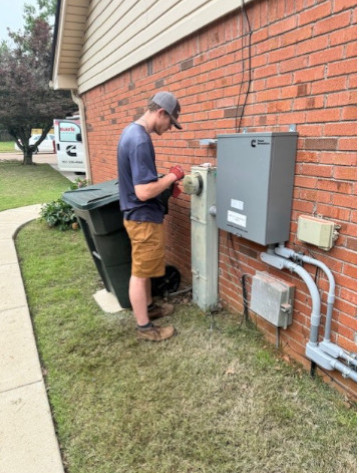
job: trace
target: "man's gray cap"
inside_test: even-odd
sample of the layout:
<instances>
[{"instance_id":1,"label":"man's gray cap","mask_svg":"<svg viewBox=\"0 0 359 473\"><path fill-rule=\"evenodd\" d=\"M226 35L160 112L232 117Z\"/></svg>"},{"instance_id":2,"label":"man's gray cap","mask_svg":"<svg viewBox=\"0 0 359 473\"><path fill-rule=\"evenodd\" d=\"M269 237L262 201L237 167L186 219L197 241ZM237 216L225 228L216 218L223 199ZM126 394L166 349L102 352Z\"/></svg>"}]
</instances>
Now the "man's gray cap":
<instances>
[{"instance_id":1,"label":"man's gray cap","mask_svg":"<svg viewBox=\"0 0 359 473\"><path fill-rule=\"evenodd\" d=\"M165 110L170 116L172 124L178 129L182 129L182 127L177 121L181 108L179 103L175 96L171 93L166 91L162 91L157 93L153 96L151 100Z\"/></svg>"}]
</instances>

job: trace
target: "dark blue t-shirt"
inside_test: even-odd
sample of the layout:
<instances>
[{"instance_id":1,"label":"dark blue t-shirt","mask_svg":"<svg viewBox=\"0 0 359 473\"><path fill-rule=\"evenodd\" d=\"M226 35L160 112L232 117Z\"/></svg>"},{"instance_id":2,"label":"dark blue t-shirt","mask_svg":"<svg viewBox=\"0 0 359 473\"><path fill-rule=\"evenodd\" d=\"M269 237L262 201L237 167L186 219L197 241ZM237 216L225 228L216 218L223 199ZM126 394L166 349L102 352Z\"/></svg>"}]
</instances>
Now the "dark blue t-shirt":
<instances>
[{"instance_id":1,"label":"dark blue t-shirt","mask_svg":"<svg viewBox=\"0 0 359 473\"><path fill-rule=\"evenodd\" d=\"M165 209L160 197L153 198L143 202L136 197L134 186L140 184L145 184L158 180L158 176L155 161L155 154L154 149L150 135L146 132L145 128L138 124L132 123L124 129L118 144L117 154L118 164L119 188L120 207L124 214L125 219L139 221L147 221L157 223L162 223Z\"/></svg>"}]
</instances>

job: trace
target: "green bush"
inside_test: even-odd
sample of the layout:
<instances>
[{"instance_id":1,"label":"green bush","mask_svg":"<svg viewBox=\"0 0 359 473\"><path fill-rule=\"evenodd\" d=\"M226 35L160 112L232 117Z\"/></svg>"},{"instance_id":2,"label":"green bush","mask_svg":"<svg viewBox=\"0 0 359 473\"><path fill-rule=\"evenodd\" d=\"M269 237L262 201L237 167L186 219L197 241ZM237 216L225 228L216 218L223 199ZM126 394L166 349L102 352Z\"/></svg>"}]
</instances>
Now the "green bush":
<instances>
[{"instance_id":1,"label":"green bush","mask_svg":"<svg viewBox=\"0 0 359 473\"><path fill-rule=\"evenodd\" d=\"M62 231L68 230L71 228L77 228L77 225L73 226L77 221L74 211L72 206L65 202L61 196L60 198L56 200L46 204L42 206L40 214L42 219L47 223L49 227L56 227ZM87 180L80 179L76 179L76 181L70 185L69 190L74 190L79 188L86 187L88 183Z\"/></svg>"}]
</instances>

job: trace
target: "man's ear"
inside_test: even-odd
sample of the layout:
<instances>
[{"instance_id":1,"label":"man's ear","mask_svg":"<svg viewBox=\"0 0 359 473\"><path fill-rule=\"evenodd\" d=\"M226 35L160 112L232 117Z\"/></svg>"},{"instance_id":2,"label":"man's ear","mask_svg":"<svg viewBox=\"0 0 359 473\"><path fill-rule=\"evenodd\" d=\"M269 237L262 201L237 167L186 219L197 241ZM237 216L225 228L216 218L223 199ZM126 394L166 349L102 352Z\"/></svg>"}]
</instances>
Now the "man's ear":
<instances>
[{"instance_id":1,"label":"man's ear","mask_svg":"<svg viewBox=\"0 0 359 473\"><path fill-rule=\"evenodd\" d=\"M165 116L167 114L166 110L163 108L161 108L156 111L160 114L158 115Z\"/></svg>"}]
</instances>

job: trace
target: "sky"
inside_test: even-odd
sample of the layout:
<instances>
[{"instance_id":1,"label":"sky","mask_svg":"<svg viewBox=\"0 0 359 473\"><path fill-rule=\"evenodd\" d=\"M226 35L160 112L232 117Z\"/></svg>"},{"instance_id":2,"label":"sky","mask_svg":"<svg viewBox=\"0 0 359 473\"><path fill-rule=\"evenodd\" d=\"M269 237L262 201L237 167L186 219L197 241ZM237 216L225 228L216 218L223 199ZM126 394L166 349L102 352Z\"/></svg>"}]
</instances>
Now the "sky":
<instances>
[{"instance_id":1,"label":"sky","mask_svg":"<svg viewBox=\"0 0 359 473\"><path fill-rule=\"evenodd\" d=\"M7 27L14 31L18 31L19 29L23 29L24 21L23 19L24 5L26 3L37 6L36 0L0 0L0 40L7 40L8 36Z\"/></svg>"}]
</instances>

